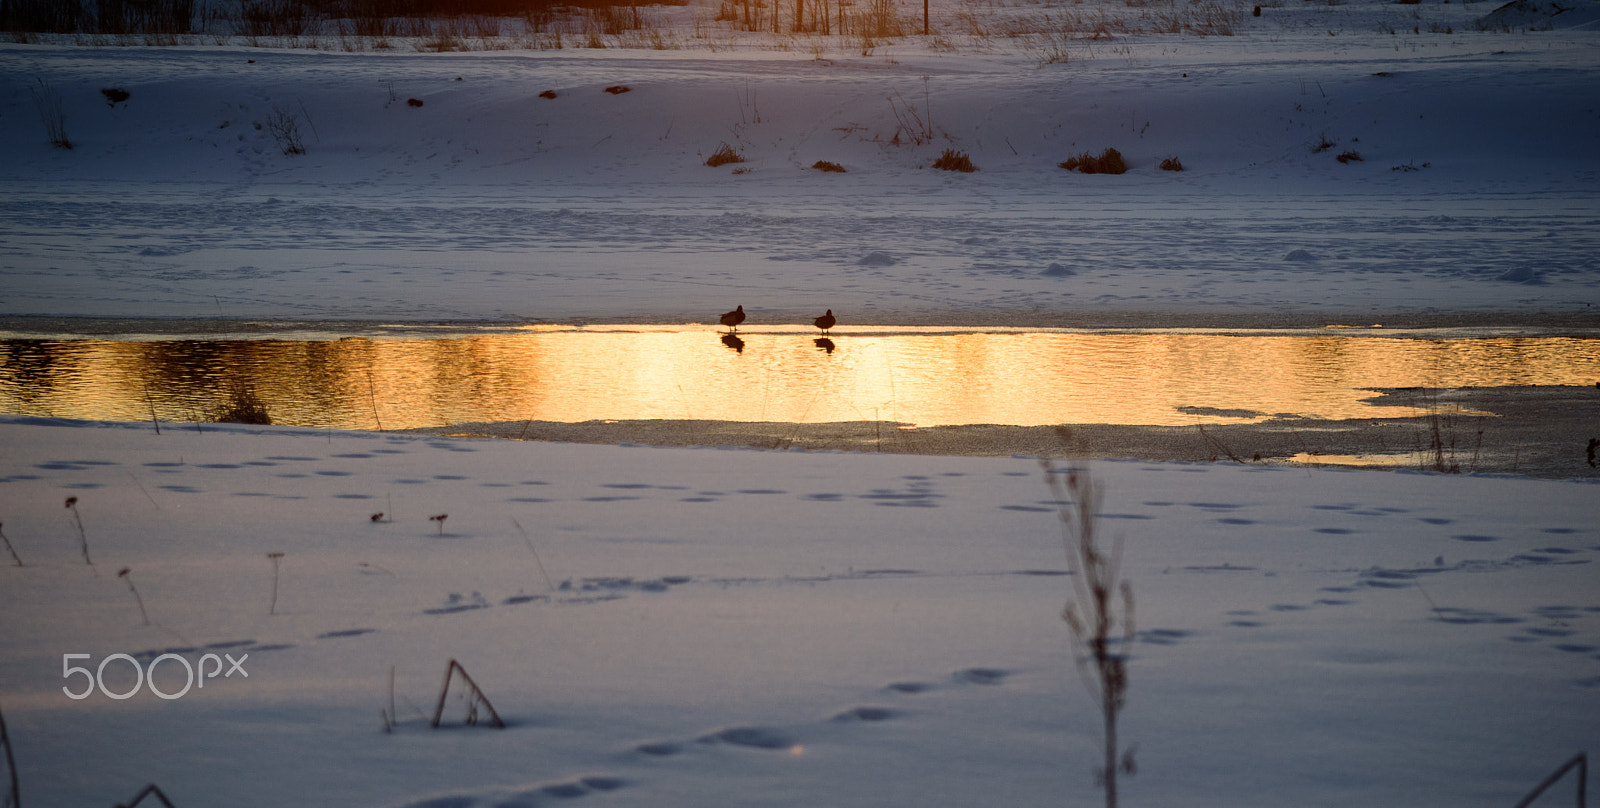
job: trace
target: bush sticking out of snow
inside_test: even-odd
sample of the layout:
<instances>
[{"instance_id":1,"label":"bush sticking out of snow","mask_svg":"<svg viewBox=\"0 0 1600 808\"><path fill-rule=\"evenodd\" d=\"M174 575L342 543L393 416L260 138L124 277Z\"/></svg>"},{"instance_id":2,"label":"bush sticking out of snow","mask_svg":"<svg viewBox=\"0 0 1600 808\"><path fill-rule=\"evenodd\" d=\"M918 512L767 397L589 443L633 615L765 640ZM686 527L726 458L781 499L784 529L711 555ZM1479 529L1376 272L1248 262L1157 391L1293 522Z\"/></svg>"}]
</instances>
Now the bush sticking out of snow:
<instances>
[{"instance_id":1,"label":"bush sticking out of snow","mask_svg":"<svg viewBox=\"0 0 1600 808\"><path fill-rule=\"evenodd\" d=\"M126 102L130 97L130 93L124 89L107 87L101 90L102 94L107 100L108 106L114 107L116 104Z\"/></svg>"},{"instance_id":2,"label":"bush sticking out of snow","mask_svg":"<svg viewBox=\"0 0 1600 808\"><path fill-rule=\"evenodd\" d=\"M712 167L718 167L726 164L746 162L744 156L729 144L722 142L714 153L706 159L704 165Z\"/></svg>"},{"instance_id":3,"label":"bush sticking out of snow","mask_svg":"<svg viewBox=\"0 0 1600 808\"><path fill-rule=\"evenodd\" d=\"M558 94L553 90L546 90L539 93L539 98L550 99L554 99L558 97Z\"/></svg>"},{"instance_id":4,"label":"bush sticking out of snow","mask_svg":"<svg viewBox=\"0 0 1600 808\"><path fill-rule=\"evenodd\" d=\"M951 149L945 149L942 154L931 166L935 169L968 173L978 171L967 154Z\"/></svg>"},{"instance_id":5,"label":"bush sticking out of snow","mask_svg":"<svg viewBox=\"0 0 1600 808\"><path fill-rule=\"evenodd\" d=\"M1162 160L1158 167L1164 171L1184 171L1185 169L1180 160L1176 157L1170 157Z\"/></svg>"},{"instance_id":6,"label":"bush sticking out of snow","mask_svg":"<svg viewBox=\"0 0 1600 808\"><path fill-rule=\"evenodd\" d=\"M1126 172L1127 166L1121 154L1114 148L1107 148L1097 157L1085 152L1060 163L1059 167L1069 171L1076 171L1087 174L1121 174Z\"/></svg>"},{"instance_id":7,"label":"bush sticking out of snow","mask_svg":"<svg viewBox=\"0 0 1600 808\"><path fill-rule=\"evenodd\" d=\"M72 149L73 145L65 132L64 122L65 118L59 93L42 78L36 78L36 86L30 89L39 117L45 128L49 142L57 148Z\"/></svg>"},{"instance_id":8,"label":"bush sticking out of snow","mask_svg":"<svg viewBox=\"0 0 1600 808\"><path fill-rule=\"evenodd\" d=\"M811 168L818 171L838 173L846 173L846 169L840 164L829 161L819 160L814 163Z\"/></svg>"},{"instance_id":9,"label":"bush sticking out of snow","mask_svg":"<svg viewBox=\"0 0 1600 808\"><path fill-rule=\"evenodd\" d=\"M298 129L298 117L295 113L275 108L265 123L266 128L274 139L284 155L302 155L306 153L301 135Z\"/></svg>"},{"instance_id":10,"label":"bush sticking out of snow","mask_svg":"<svg viewBox=\"0 0 1600 808\"><path fill-rule=\"evenodd\" d=\"M630 92L631 88L625 85L613 85L605 88L605 92L615 95L619 95L625 93Z\"/></svg>"},{"instance_id":11,"label":"bush sticking out of snow","mask_svg":"<svg viewBox=\"0 0 1600 808\"><path fill-rule=\"evenodd\" d=\"M1348 150L1335 157L1342 164L1347 164L1351 162L1358 162L1363 160L1359 152L1352 150Z\"/></svg>"},{"instance_id":12,"label":"bush sticking out of snow","mask_svg":"<svg viewBox=\"0 0 1600 808\"><path fill-rule=\"evenodd\" d=\"M425 105L422 100L415 98L408 98L407 103L408 107L419 108Z\"/></svg>"}]
</instances>

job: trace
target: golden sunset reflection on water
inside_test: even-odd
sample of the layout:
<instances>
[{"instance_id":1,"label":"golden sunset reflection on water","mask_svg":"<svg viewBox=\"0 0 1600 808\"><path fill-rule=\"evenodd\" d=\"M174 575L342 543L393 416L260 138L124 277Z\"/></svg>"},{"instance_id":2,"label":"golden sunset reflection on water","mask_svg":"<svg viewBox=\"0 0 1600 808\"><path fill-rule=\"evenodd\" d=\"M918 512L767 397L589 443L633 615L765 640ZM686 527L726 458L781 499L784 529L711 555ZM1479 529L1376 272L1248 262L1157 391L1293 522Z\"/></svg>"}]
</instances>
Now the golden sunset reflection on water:
<instances>
[{"instance_id":1,"label":"golden sunset reflection on water","mask_svg":"<svg viewBox=\"0 0 1600 808\"><path fill-rule=\"evenodd\" d=\"M1286 333L957 331L932 329L836 329L829 344L795 326L741 329L737 344L712 327L538 327L503 333L435 338L64 340L14 339L0 340L0 412L97 420L205 420L226 401L230 384L252 388L279 424L355 429L432 427L471 422L678 419L806 423L884 420L923 426L974 424L1036 425L1097 423L1166 426L1254 422L1279 413L1333 419L1416 415L1416 408L1364 405L1373 388L1594 384L1600 377L1600 339L1568 336L1504 336L1457 338L1357 335L1326 331Z\"/></svg>"}]
</instances>

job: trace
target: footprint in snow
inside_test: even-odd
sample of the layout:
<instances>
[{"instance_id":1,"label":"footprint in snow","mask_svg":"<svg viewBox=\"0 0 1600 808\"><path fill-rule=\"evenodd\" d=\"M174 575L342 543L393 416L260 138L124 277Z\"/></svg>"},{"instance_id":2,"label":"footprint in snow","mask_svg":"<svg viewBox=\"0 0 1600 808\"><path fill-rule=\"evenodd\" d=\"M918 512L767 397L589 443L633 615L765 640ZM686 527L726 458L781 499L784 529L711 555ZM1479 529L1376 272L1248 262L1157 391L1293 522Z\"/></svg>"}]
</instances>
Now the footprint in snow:
<instances>
[{"instance_id":1,"label":"footprint in snow","mask_svg":"<svg viewBox=\"0 0 1600 808\"><path fill-rule=\"evenodd\" d=\"M697 742L705 744L724 743L741 747L766 750L788 750L798 745L791 735L777 728L757 726L728 728L699 738Z\"/></svg>"},{"instance_id":2,"label":"footprint in snow","mask_svg":"<svg viewBox=\"0 0 1600 808\"><path fill-rule=\"evenodd\" d=\"M837 723L845 723L861 721L868 722L876 722L889 720L901 716L900 711L888 708L869 706L861 706L847 710L836 715L830 720Z\"/></svg>"},{"instance_id":3,"label":"footprint in snow","mask_svg":"<svg viewBox=\"0 0 1600 808\"><path fill-rule=\"evenodd\" d=\"M652 742L634 746L634 751L654 757L666 757L676 755L683 751L682 745L671 742Z\"/></svg>"},{"instance_id":4,"label":"footprint in snow","mask_svg":"<svg viewBox=\"0 0 1600 808\"><path fill-rule=\"evenodd\" d=\"M220 650L245 647L255 645L256 641L252 639L245 640L223 641L210 643L202 647L206 650Z\"/></svg>"},{"instance_id":5,"label":"footprint in snow","mask_svg":"<svg viewBox=\"0 0 1600 808\"><path fill-rule=\"evenodd\" d=\"M376 633L378 629L368 628L356 628L352 629L347 629L330 631L317 635L317 639L327 639L351 637L359 636L371 633Z\"/></svg>"},{"instance_id":6,"label":"footprint in snow","mask_svg":"<svg viewBox=\"0 0 1600 808\"><path fill-rule=\"evenodd\" d=\"M629 785L628 781L621 778L603 775L593 775L570 780L534 785L488 795L457 794L432 797L403 804L402 808L535 808L556 803L563 803L595 793L616 791Z\"/></svg>"},{"instance_id":7,"label":"footprint in snow","mask_svg":"<svg viewBox=\"0 0 1600 808\"><path fill-rule=\"evenodd\" d=\"M1457 607L1441 607L1434 610L1434 619L1444 623L1464 625L1499 624L1514 624L1523 622L1523 619L1490 611Z\"/></svg>"},{"instance_id":8,"label":"footprint in snow","mask_svg":"<svg viewBox=\"0 0 1600 808\"><path fill-rule=\"evenodd\" d=\"M1178 644L1181 640L1194 636L1195 632L1186 630L1168 629L1152 629L1136 633L1136 638L1139 643L1153 645L1169 646Z\"/></svg>"},{"instance_id":9,"label":"footprint in snow","mask_svg":"<svg viewBox=\"0 0 1600 808\"><path fill-rule=\"evenodd\" d=\"M986 668L970 668L955 673L953 677L955 681L981 685L998 685L1011 675L1010 672L998 669Z\"/></svg>"}]
</instances>

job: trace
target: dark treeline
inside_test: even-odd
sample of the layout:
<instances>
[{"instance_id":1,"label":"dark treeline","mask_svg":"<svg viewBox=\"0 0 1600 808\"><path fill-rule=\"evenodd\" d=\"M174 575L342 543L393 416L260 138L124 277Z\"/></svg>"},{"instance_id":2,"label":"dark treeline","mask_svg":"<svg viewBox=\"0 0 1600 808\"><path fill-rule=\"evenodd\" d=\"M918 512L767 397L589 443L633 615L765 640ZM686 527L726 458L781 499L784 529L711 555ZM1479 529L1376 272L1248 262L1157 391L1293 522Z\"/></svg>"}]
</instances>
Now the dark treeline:
<instances>
[{"instance_id":1,"label":"dark treeline","mask_svg":"<svg viewBox=\"0 0 1600 808\"><path fill-rule=\"evenodd\" d=\"M195 0L0 0L0 29L22 32L59 33L93 32L98 33L186 33L192 31L197 23Z\"/></svg>"},{"instance_id":2,"label":"dark treeline","mask_svg":"<svg viewBox=\"0 0 1600 808\"><path fill-rule=\"evenodd\" d=\"M473 15L503 17L547 18L562 7L596 8L637 5L639 0L219 0L0 0L0 30L31 33L174 34L202 32L214 23L222 32L249 35L298 35L312 32L322 20L379 20L441 18Z\"/></svg>"}]
</instances>

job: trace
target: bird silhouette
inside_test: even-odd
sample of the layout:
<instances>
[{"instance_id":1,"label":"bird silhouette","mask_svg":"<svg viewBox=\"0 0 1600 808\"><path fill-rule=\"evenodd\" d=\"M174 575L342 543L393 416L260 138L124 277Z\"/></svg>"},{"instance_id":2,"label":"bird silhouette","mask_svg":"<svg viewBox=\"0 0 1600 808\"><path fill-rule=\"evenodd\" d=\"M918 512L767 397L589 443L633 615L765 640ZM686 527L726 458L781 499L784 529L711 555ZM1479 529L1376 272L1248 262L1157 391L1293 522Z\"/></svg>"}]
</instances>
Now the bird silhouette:
<instances>
[{"instance_id":1,"label":"bird silhouette","mask_svg":"<svg viewBox=\"0 0 1600 808\"><path fill-rule=\"evenodd\" d=\"M820 329L825 333L835 325L837 321L831 310L829 308L824 315L814 319L814 325Z\"/></svg>"},{"instance_id":2,"label":"bird silhouette","mask_svg":"<svg viewBox=\"0 0 1600 808\"><path fill-rule=\"evenodd\" d=\"M728 327L732 330L736 330L736 327L745 320L746 316L741 304L735 310L725 313L720 316L720 323Z\"/></svg>"}]
</instances>

